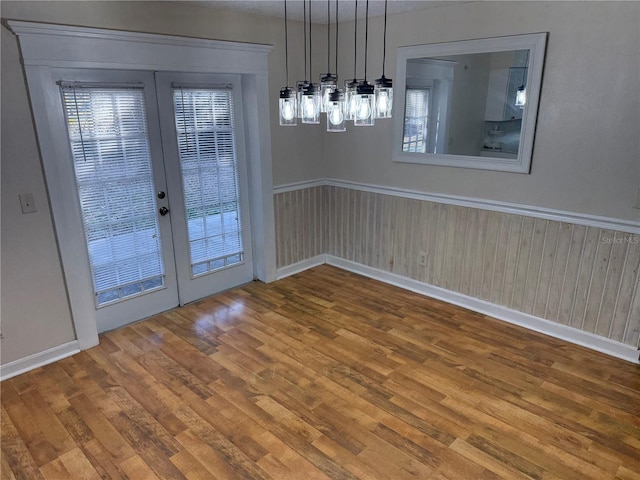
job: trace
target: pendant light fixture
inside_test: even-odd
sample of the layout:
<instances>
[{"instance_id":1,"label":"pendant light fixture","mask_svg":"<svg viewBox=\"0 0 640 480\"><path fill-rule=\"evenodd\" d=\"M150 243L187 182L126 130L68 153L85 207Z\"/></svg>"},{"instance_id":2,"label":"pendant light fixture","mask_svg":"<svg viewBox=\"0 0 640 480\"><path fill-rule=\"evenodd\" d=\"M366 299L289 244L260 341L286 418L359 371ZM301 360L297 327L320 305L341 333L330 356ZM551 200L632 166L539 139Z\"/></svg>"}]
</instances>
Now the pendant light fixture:
<instances>
[{"instance_id":1,"label":"pendant light fixture","mask_svg":"<svg viewBox=\"0 0 640 480\"><path fill-rule=\"evenodd\" d=\"M346 131L346 121L344 107L344 94L342 90L337 89L331 92L329 102L327 106L327 132L342 132Z\"/></svg>"},{"instance_id":2,"label":"pendant light fixture","mask_svg":"<svg viewBox=\"0 0 640 480\"><path fill-rule=\"evenodd\" d=\"M297 126L297 95L289 86L288 52L288 35L287 12L287 0L284 0L285 28L285 59L286 81L286 87L281 88L279 98L279 120L281 126Z\"/></svg>"},{"instance_id":3,"label":"pendant light fixture","mask_svg":"<svg viewBox=\"0 0 640 480\"><path fill-rule=\"evenodd\" d=\"M301 107L302 111L302 123L307 124L319 124L321 96L321 91L319 85L312 82L310 82L302 88L302 103ZM309 7L308 11L309 21L309 78L313 78L312 61L312 35L311 0L309 0Z\"/></svg>"},{"instance_id":4,"label":"pendant light fixture","mask_svg":"<svg viewBox=\"0 0 640 480\"><path fill-rule=\"evenodd\" d=\"M331 73L330 61L331 45L331 29L330 27L331 23L330 6L331 0L327 0L327 73L321 74L320 78L321 100L320 112L327 112L327 107L330 95L337 87L337 67L336 70L336 74Z\"/></svg>"},{"instance_id":5,"label":"pendant light fixture","mask_svg":"<svg viewBox=\"0 0 640 480\"><path fill-rule=\"evenodd\" d=\"M515 106L522 108L524 108L524 107L526 103L526 87L523 83L517 90L516 93Z\"/></svg>"},{"instance_id":6,"label":"pendant light fixture","mask_svg":"<svg viewBox=\"0 0 640 480\"><path fill-rule=\"evenodd\" d=\"M296 86L297 110L297 117L301 119L302 117L302 96L304 88L309 84L307 73L307 25L306 0L303 0L303 26L304 48L304 80L297 81Z\"/></svg>"},{"instance_id":7,"label":"pendant light fixture","mask_svg":"<svg viewBox=\"0 0 640 480\"><path fill-rule=\"evenodd\" d=\"M327 132L342 132L346 131L345 107L344 100L344 93L337 85L337 74L336 77L336 85L329 95L329 99L326 106L327 120ZM339 24L338 17L338 0L335 1L335 22L336 26L335 30L336 34L335 41L335 61L336 73L338 69L338 28ZM328 17L328 23L330 20Z\"/></svg>"},{"instance_id":8,"label":"pendant light fixture","mask_svg":"<svg viewBox=\"0 0 640 480\"><path fill-rule=\"evenodd\" d=\"M364 70L364 80L358 83L356 90L356 98L354 122L354 126L370 126L374 125L375 119L374 111L375 107L375 90L374 85L368 83L367 78L368 33L369 0L366 0L365 27L365 47Z\"/></svg>"},{"instance_id":9,"label":"pendant light fixture","mask_svg":"<svg viewBox=\"0 0 640 480\"><path fill-rule=\"evenodd\" d=\"M354 27L354 65L353 69L354 73L352 81L345 81L345 86L344 103L346 120L354 120L356 111L357 101L356 97L359 81L356 76L357 74L357 27L358 21L357 17L358 7L358 0L355 0Z\"/></svg>"},{"instance_id":10,"label":"pendant light fixture","mask_svg":"<svg viewBox=\"0 0 640 480\"><path fill-rule=\"evenodd\" d=\"M391 118L392 114L393 96L393 89L392 80L385 77L386 49L387 25L387 0L385 0L384 26L383 43L383 55L382 76L375 81L375 118Z\"/></svg>"},{"instance_id":11,"label":"pendant light fixture","mask_svg":"<svg viewBox=\"0 0 640 480\"><path fill-rule=\"evenodd\" d=\"M523 71L522 84L518 88L516 92L515 102L515 106L524 109L526 102L526 78L528 71L528 66L529 50L527 50L527 55L525 63L525 67L523 67Z\"/></svg>"},{"instance_id":12,"label":"pendant light fixture","mask_svg":"<svg viewBox=\"0 0 640 480\"><path fill-rule=\"evenodd\" d=\"M387 16L388 0L385 0L383 54L382 76L371 85L367 79L369 19L369 0L366 0L364 46L364 79L357 79L358 41L358 0L354 0L354 38L353 79L344 82L344 91L338 87L338 67L339 11L338 0L335 0L335 73L331 73L331 0L327 0L327 73L321 74L319 84L307 79L313 78L312 47L312 0L303 0L304 58L304 80L296 82L295 89L289 87L288 48L288 23L287 0L284 0L285 28L285 54L286 86L280 89L279 102L279 118L281 126L296 126L299 118L303 124L320 124L320 112L327 113L326 123L328 132L342 132L346 130L346 120L352 120L355 126L373 126L376 118L391 118L393 95L392 80L385 77Z\"/></svg>"}]
</instances>

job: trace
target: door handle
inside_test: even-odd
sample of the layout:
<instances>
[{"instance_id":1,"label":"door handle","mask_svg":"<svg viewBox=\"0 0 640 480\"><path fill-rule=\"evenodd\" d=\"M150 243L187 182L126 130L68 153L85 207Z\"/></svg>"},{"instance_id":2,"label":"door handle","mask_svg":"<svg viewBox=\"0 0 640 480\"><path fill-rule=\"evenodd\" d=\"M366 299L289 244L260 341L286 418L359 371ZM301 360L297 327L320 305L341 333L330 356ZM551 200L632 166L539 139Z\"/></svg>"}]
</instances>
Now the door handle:
<instances>
[{"instance_id":1,"label":"door handle","mask_svg":"<svg viewBox=\"0 0 640 480\"><path fill-rule=\"evenodd\" d=\"M159 212L161 216L165 216L168 212L169 214L169 209L164 206L159 209Z\"/></svg>"}]
</instances>

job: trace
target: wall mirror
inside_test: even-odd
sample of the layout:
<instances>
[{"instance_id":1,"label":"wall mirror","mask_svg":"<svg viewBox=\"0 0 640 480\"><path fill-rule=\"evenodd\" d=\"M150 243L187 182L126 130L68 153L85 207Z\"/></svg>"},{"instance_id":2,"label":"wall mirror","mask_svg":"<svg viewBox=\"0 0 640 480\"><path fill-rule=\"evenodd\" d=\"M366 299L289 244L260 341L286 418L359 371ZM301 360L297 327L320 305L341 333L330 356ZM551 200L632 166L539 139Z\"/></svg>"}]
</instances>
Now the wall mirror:
<instances>
[{"instance_id":1,"label":"wall mirror","mask_svg":"<svg viewBox=\"0 0 640 480\"><path fill-rule=\"evenodd\" d=\"M393 161L437 165L529 173L532 153L547 33L532 34L435 44L400 47L397 54L396 95L397 108L394 117Z\"/></svg>"}]
</instances>

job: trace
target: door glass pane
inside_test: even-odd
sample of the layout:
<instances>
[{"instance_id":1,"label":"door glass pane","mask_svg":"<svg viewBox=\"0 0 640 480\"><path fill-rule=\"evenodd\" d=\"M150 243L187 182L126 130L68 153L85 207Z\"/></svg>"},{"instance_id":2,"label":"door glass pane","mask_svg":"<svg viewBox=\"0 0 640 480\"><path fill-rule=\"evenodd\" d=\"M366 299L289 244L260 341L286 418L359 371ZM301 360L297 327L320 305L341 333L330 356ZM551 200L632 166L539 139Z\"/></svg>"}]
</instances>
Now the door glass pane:
<instances>
[{"instance_id":1,"label":"door glass pane","mask_svg":"<svg viewBox=\"0 0 640 480\"><path fill-rule=\"evenodd\" d=\"M143 293L164 286L164 270L155 200L143 90L130 88L83 87L63 87L62 92L87 245L97 305L101 305Z\"/></svg>"},{"instance_id":2,"label":"door glass pane","mask_svg":"<svg viewBox=\"0 0 640 480\"><path fill-rule=\"evenodd\" d=\"M233 91L227 88L204 89L180 87L173 90L177 136L186 214L192 276L200 275L242 262L243 255L238 184L238 177L233 114Z\"/></svg>"}]
</instances>

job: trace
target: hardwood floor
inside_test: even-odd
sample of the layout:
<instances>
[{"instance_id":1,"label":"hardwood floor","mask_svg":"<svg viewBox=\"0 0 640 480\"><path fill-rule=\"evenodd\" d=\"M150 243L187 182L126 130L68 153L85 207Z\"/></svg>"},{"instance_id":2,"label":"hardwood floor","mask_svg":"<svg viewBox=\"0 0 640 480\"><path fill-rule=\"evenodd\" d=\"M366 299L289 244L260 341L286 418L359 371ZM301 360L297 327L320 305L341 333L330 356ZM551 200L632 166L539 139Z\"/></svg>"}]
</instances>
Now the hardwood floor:
<instances>
[{"instance_id":1,"label":"hardwood floor","mask_svg":"<svg viewBox=\"0 0 640 480\"><path fill-rule=\"evenodd\" d=\"M327 266L323 266L268 285L256 282L101 336L100 346L2 383L2 479L209 479L453 479L640 479L640 367L462 309Z\"/></svg>"}]
</instances>

